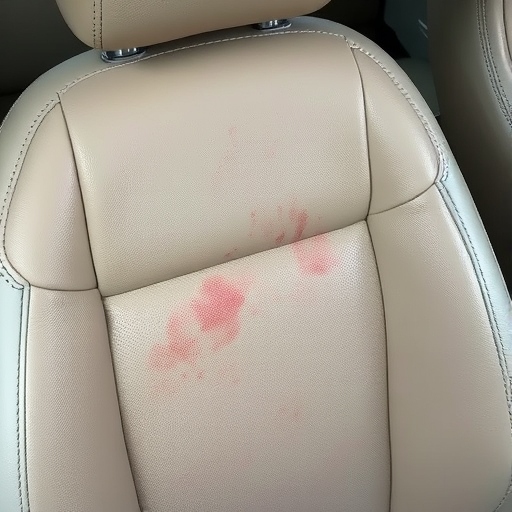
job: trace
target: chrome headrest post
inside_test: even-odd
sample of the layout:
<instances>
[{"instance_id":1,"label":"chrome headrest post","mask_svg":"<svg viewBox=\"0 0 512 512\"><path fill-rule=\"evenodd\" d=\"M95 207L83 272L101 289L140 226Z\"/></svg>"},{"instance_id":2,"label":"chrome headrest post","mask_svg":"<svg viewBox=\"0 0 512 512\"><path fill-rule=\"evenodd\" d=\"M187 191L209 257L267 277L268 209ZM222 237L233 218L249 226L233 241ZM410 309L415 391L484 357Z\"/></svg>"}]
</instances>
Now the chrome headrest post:
<instances>
[{"instance_id":1,"label":"chrome headrest post","mask_svg":"<svg viewBox=\"0 0 512 512\"><path fill-rule=\"evenodd\" d=\"M288 28L291 26L291 21L287 19L281 19L277 20L272 20L260 23L255 26L259 30L263 30L267 31L270 30L274 30Z\"/></svg>"},{"instance_id":2,"label":"chrome headrest post","mask_svg":"<svg viewBox=\"0 0 512 512\"><path fill-rule=\"evenodd\" d=\"M101 56L102 60L106 62L112 63L121 61L126 62L124 61L134 60L139 58L145 53L146 49L145 47L137 47L133 48L130 48L111 51L102 51Z\"/></svg>"}]
</instances>

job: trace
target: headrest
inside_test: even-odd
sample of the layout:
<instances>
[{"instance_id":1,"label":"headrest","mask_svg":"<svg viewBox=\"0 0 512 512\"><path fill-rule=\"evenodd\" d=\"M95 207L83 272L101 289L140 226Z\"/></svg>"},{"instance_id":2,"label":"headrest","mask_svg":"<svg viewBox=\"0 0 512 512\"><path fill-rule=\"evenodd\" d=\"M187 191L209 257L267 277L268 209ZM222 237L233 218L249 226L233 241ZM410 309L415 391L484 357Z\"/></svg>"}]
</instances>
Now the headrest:
<instances>
[{"instance_id":1,"label":"headrest","mask_svg":"<svg viewBox=\"0 0 512 512\"><path fill-rule=\"evenodd\" d=\"M209 31L246 25L272 20L291 18L310 13L327 4L329 0L56 0L67 23L76 36L89 46L106 50L114 50L152 45Z\"/></svg>"}]
</instances>

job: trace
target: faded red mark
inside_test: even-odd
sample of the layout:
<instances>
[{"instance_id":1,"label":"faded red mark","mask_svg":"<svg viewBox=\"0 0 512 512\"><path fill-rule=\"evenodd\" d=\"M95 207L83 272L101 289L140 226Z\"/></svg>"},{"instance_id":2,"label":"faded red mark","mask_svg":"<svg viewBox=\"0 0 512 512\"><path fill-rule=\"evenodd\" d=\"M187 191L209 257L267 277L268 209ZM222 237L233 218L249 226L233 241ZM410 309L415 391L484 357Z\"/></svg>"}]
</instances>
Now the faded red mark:
<instances>
[{"instance_id":1,"label":"faded red mark","mask_svg":"<svg viewBox=\"0 0 512 512\"><path fill-rule=\"evenodd\" d=\"M238 463L237 465L240 469L245 470L249 469L253 466L255 462L255 458L253 454L249 452L240 455L238 459Z\"/></svg>"},{"instance_id":2,"label":"faded red mark","mask_svg":"<svg viewBox=\"0 0 512 512\"><path fill-rule=\"evenodd\" d=\"M279 421L289 425L300 425L303 423L305 414L304 411L304 405L302 399L297 397L295 398L291 398L283 403L277 410L277 416Z\"/></svg>"},{"instance_id":3,"label":"faded red mark","mask_svg":"<svg viewBox=\"0 0 512 512\"><path fill-rule=\"evenodd\" d=\"M249 235L251 238L258 234L267 240L271 241L276 245L281 245L287 241L292 243L302 239L309 222L309 217L307 209L297 207L297 200L294 200L286 209L287 216L285 218L283 205L278 205L274 211L269 213L262 213L255 210L251 211L251 222Z\"/></svg>"},{"instance_id":4,"label":"faded red mark","mask_svg":"<svg viewBox=\"0 0 512 512\"><path fill-rule=\"evenodd\" d=\"M294 204L291 208L289 213L289 217L295 228L293 239L293 242L296 242L302 239L303 234L307 226L309 217L307 211L304 209L300 209Z\"/></svg>"},{"instance_id":5,"label":"faded red mark","mask_svg":"<svg viewBox=\"0 0 512 512\"><path fill-rule=\"evenodd\" d=\"M250 314L253 316L258 316L262 314L262 308L257 306L252 306L249 310Z\"/></svg>"},{"instance_id":6,"label":"faded red mark","mask_svg":"<svg viewBox=\"0 0 512 512\"><path fill-rule=\"evenodd\" d=\"M299 405L286 405L281 407L280 407L278 412L280 417L284 419L299 423L303 418L303 408Z\"/></svg>"},{"instance_id":7,"label":"faded red mark","mask_svg":"<svg viewBox=\"0 0 512 512\"><path fill-rule=\"evenodd\" d=\"M149 363L152 368L158 370L166 370L171 369L181 363L194 365L200 353L199 346L197 340L185 332L184 327L184 316L176 314L171 317L167 326L167 335L168 343L164 345L159 344L154 346L149 357Z\"/></svg>"},{"instance_id":8,"label":"faded red mark","mask_svg":"<svg viewBox=\"0 0 512 512\"><path fill-rule=\"evenodd\" d=\"M279 234L275 239L276 244L282 244L285 238L286 234L284 230L279 233Z\"/></svg>"},{"instance_id":9,"label":"faded red mark","mask_svg":"<svg viewBox=\"0 0 512 512\"><path fill-rule=\"evenodd\" d=\"M229 143L227 148L223 155L220 159L217 170L217 175L223 175L228 174L229 169L236 165L239 159L238 157L239 149L239 142L238 129L235 125L228 127L228 133Z\"/></svg>"},{"instance_id":10,"label":"faded red mark","mask_svg":"<svg viewBox=\"0 0 512 512\"><path fill-rule=\"evenodd\" d=\"M233 259L235 256L238 250L237 246L223 256L227 259Z\"/></svg>"},{"instance_id":11,"label":"faded red mark","mask_svg":"<svg viewBox=\"0 0 512 512\"><path fill-rule=\"evenodd\" d=\"M323 234L292 244L293 251L299 266L302 272L309 275L324 275L330 272L338 263L337 259L333 254L327 235Z\"/></svg>"},{"instance_id":12,"label":"faded red mark","mask_svg":"<svg viewBox=\"0 0 512 512\"><path fill-rule=\"evenodd\" d=\"M238 146L238 142L237 137L238 133L238 129L237 127L233 125L234 126L230 126L228 130L228 134L230 138L232 143L234 146Z\"/></svg>"},{"instance_id":13,"label":"faded red mark","mask_svg":"<svg viewBox=\"0 0 512 512\"><path fill-rule=\"evenodd\" d=\"M241 382L240 371L236 363L231 363L222 367L218 372L218 377L221 384L232 386L236 386Z\"/></svg>"},{"instance_id":14,"label":"faded red mark","mask_svg":"<svg viewBox=\"0 0 512 512\"><path fill-rule=\"evenodd\" d=\"M204 370L200 370L197 374L197 379L200 380L204 379L205 374Z\"/></svg>"},{"instance_id":15,"label":"faded red mark","mask_svg":"<svg viewBox=\"0 0 512 512\"><path fill-rule=\"evenodd\" d=\"M192 308L203 332L208 332L212 331L217 335L213 345L213 350L217 350L233 341L238 335L240 328L240 322L239 317L240 311L245 301L245 297L243 291L229 282L223 276L213 276L206 279L203 283L200 290L200 297L192 302Z\"/></svg>"},{"instance_id":16,"label":"faded red mark","mask_svg":"<svg viewBox=\"0 0 512 512\"><path fill-rule=\"evenodd\" d=\"M151 394L156 397L165 396L170 396L175 395L179 392L180 388L180 383L174 382L168 379L160 380L162 379L154 381L151 387Z\"/></svg>"}]
</instances>

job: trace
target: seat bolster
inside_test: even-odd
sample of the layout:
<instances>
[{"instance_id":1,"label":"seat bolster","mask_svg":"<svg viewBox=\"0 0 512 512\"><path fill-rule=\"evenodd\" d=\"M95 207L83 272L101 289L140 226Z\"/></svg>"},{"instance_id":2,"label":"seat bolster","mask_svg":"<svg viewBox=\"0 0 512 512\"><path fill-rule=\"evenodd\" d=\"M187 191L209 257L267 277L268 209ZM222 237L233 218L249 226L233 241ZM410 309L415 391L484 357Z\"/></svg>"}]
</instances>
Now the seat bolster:
<instances>
[{"instance_id":1,"label":"seat bolster","mask_svg":"<svg viewBox=\"0 0 512 512\"><path fill-rule=\"evenodd\" d=\"M511 132L512 128L512 71L510 33L512 18L510 2L502 0L477 0L473 2L462 0L430 0L429 5L429 41L432 66L440 107L443 130L471 191L510 290L512 286L512 160Z\"/></svg>"},{"instance_id":2,"label":"seat bolster","mask_svg":"<svg viewBox=\"0 0 512 512\"><path fill-rule=\"evenodd\" d=\"M0 270L0 404L0 466L1 470L0 487L0 510L16 512L28 512L28 497L26 471L25 442L25 389L23 385L25 368L23 363L25 355L26 341L27 308L29 295L29 290L6 279Z\"/></svg>"}]
</instances>

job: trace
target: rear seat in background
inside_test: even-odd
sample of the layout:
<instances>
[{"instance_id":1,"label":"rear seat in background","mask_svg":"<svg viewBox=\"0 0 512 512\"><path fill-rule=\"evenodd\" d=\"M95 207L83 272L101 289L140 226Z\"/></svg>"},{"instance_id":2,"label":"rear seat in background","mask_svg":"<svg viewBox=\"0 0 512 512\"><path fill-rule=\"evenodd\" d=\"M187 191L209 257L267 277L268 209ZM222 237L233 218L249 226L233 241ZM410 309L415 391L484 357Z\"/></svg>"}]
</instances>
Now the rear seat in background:
<instances>
[{"instance_id":1,"label":"rear seat in background","mask_svg":"<svg viewBox=\"0 0 512 512\"><path fill-rule=\"evenodd\" d=\"M54 0L0 0L0 123L14 102L24 89L39 76L61 62L88 49L74 36L65 23Z\"/></svg>"}]
</instances>

